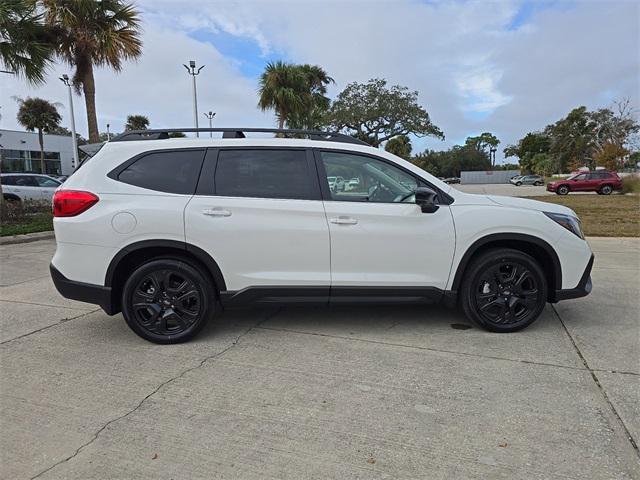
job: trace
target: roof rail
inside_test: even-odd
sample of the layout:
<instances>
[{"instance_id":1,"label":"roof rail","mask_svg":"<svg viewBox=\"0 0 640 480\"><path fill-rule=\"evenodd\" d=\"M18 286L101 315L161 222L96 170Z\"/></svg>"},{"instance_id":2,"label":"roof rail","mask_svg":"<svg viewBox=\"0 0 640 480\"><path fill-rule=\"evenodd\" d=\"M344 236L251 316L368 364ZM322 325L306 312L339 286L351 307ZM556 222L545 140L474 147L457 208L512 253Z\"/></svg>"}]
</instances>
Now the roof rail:
<instances>
[{"instance_id":1,"label":"roof rail","mask_svg":"<svg viewBox=\"0 0 640 480\"><path fill-rule=\"evenodd\" d=\"M222 138L245 138L245 133L273 133L284 137L293 136L305 136L311 140L329 141L365 145L369 144L346 134L335 132L327 132L315 130L289 129L263 128L172 128L170 129L160 129L138 130L127 131L111 139L111 142L166 139L170 138L170 133L213 132L222 132Z\"/></svg>"}]
</instances>

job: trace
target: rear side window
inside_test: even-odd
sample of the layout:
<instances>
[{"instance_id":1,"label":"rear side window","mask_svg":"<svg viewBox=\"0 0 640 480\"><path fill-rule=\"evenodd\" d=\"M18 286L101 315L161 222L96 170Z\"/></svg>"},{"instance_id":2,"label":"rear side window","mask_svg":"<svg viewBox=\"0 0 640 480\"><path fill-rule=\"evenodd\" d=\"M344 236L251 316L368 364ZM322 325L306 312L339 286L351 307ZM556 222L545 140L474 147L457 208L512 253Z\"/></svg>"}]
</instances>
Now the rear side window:
<instances>
[{"instance_id":1,"label":"rear side window","mask_svg":"<svg viewBox=\"0 0 640 480\"><path fill-rule=\"evenodd\" d=\"M1 184L4 185L16 185L16 178L18 177L12 176L2 176L1 179Z\"/></svg>"},{"instance_id":2,"label":"rear side window","mask_svg":"<svg viewBox=\"0 0 640 480\"><path fill-rule=\"evenodd\" d=\"M313 198L309 169L306 157L306 152L301 150L269 150L265 149L245 150L220 150L215 175L215 195L241 197L250 197L296 199L306 199Z\"/></svg>"},{"instance_id":3,"label":"rear side window","mask_svg":"<svg viewBox=\"0 0 640 480\"><path fill-rule=\"evenodd\" d=\"M194 194L205 151L203 148L199 150L182 150L151 152L139 158L118 173L116 178L121 182L152 190L177 194Z\"/></svg>"}]
</instances>

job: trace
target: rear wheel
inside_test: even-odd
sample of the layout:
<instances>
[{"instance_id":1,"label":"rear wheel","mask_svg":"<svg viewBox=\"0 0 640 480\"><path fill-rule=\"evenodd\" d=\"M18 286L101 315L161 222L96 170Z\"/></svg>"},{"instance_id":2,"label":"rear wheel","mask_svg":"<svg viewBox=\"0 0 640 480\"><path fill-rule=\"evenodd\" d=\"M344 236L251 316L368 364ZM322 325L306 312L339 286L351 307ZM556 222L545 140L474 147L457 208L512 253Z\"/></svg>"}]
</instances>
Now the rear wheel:
<instances>
[{"instance_id":1,"label":"rear wheel","mask_svg":"<svg viewBox=\"0 0 640 480\"><path fill-rule=\"evenodd\" d=\"M511 249L496 249L481 254L471 265L465 273L465 279L461 291L461 306L466 316L476 324L490 331L505 333L519 330L533 323L538 317L545 306L547 295L547 286L543 271L535 259L519 251Z\"/></svg>"},{"instance_id":2,"label":"rear wheel","mask_svg":"<svg viewBox=\"0 0 640 480\"><path fill-rule=\"evenodd\" d=\"M536 186L542 186L543 184L543 182L538 182L540 181L536 182L533 184Z\"/></svg>"},{"instance_id":3,"label":"rear wheel","mask_svg":"<svg viewBox=\"0 0 640 480\"><path fill-rule=\"evenodd\" d=\"M521 186L522 184L522 182L516 182L515 185L517 186Z\"/></svg>"},{"instance_id":4,"label":"rear wheel","mask_svg":"<svg viewBox=\"0 0 640 480\"><path fill-rule=\"evenodd\" d=\"M562 195L566 195L569 193L569 189L566 185L562 185L557 188L557 194Z\"/></svg>"},{"instance_id":5,"label":"rear wheel","mask_svg":"<svg viewBox=\"0 0 640 480\"><path fill-rule=\"evenodd\" d=\"M610 185L605 185L600 188L599 193L603 195L609 195L612 193L613 189Z\"/></svg>"},{"instance_id":6,"label":"rear wheel","mask_svg":"<svg viewBox=\"0 0 640 480\"><path fill-rule=\"evenodd\" d=\"M152 342L164 344L177 343L188 340L197 334L214 314L217 307L214 287L206 274L197 267L180 258L162 258L150 261L138 267L129 277L123 288L122 305L123 316L131 329L141 337Z\"/></svg>"}]
</instances>

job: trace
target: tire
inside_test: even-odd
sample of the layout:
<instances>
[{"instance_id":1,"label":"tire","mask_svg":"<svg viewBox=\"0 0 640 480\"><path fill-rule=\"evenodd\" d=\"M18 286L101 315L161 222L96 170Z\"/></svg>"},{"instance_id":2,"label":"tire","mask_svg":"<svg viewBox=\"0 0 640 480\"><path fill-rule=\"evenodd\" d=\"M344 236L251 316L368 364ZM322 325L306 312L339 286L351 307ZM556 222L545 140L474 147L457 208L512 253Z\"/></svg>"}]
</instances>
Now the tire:
<instances>
[{"instance_id":1,"label":"tire","mask_svg":"<svg viewBox=\"0 0 640 480\"><path fill-rule=\"evenodd\" d=\"M518 331L533 323L540 315L546 303L548 286L542 269L536 260L524 253L513 249L501 248L482 253L473 261L466 271L460 294L461 307L467 318L477 325L492 332L505 333Z\"/></svg>"},{"instance_id":2,"label":"tire","mask_svg":"<svg viewBox=\"0 0 640 480\"><path fill-rule=\"evenodd\" d=\"M214 315L218 307L216 293L213 283L202 269L185 259L170 257L151 260L136 268L125 283L122 296L122 313L129 327L138 335L146 340L161 344L170 344L184 342L194 337Z\"/></svg>"},{"instance_id":3,"label":"tire","mask_svg":"<svg viewBox=\"0 0 640 480\"><path fill-rule=\"evenodd\" d=\"M612 186L608 185L603 185L600 189L598 193L599 193L602 195L610 195L613 191L613 190Z\"/></svg>"},{"instance_id":4,"label":"tire","mask_svg":"<svg viewBox=\"0 0 640 480\"><path fill-rule=\"evenodd\" d=\"M516 182L515 185L517 186L521 186L522 184L522 182Z\"/></svg>"},{"instance_id":5,"label":"tire","mask_svg":"<svg viewBox=\"0 0 640 480\"><path fill-rule=\"evenodd\" d=\"M536 182L535 181L534 186L542 186L543 184L543 182Z\"/></svg>"},{"instance_id":6,"label":"tire","mask_svg":"<svg viewBox=\"0 0 640 480\"><path fill-rule=\"evenodd\" d=\"M569 187L565 185L562 185L558 187L556 193L559 195L567 195L569 192Z\"/></svg>"}]
</instances>

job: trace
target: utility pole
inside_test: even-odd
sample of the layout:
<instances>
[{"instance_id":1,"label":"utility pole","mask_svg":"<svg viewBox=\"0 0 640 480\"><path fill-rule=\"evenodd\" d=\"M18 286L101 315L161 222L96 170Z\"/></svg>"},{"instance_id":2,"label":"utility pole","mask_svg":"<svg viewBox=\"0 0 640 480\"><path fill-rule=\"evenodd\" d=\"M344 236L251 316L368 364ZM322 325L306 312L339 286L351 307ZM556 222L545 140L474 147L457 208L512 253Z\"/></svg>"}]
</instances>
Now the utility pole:
<instances>
[{"instance_id":1,"label":"utility pole","mask_svg":"<svg viewBox=\"0 0 640 480\"><path fill-rule=\"evenodd\" d=\"M211 130L212 126L212 122L213 118L216 114L216 112L209 111L208 113L204 113L204 115L209 121L209 127ZM212 138L212 131L210 131L210 138Z\"/></svg>"},{"instance_id":2,"label":"utility pole","mask_svg":"<svg viewBox=\"0 0 640 480\"><path fill-rule=\"evenodd\" d=\"M194 119L195 128L198 128L198 121L197 100L196 77L204 67L204 65L196 69L196 62L193 60L189 60L189 66L182 64L187 70L188 74L192 76L193 105L193 109ZM199 132L196 132L196 137L199 137Z\"/></svg>"},{"instance_id":3,"label":"utility pole","mask_svg":"<svg viewBox=\"0 0 640 480\"><path fill-rule=\"evenodd\" d=\"M74 170L78 167L79 163L78 152L78 148L76 134L75 121L73 103L73 98L71 86L68 75L64 73L60 79L67 87L68 89L69 102L71 118L71 127L73 150L73 164L72 166Z\"/></svg>"}]
</instances>

